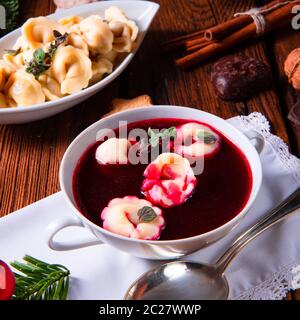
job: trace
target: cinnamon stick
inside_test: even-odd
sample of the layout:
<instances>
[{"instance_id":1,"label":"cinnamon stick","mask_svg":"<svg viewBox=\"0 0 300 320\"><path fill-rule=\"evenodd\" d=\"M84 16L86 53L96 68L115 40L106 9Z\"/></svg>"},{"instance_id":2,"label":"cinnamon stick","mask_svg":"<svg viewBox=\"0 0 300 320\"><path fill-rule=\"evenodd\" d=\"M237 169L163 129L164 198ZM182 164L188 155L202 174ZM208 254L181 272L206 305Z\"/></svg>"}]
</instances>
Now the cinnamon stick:
<instances>
[{"instance_id":1,"label":"cinnamon stick","mask_svg":"<svg viewBox=\"0 0 300 320\"><path fill-rule=\"evenodd\" d=\"M177 37L170 40L161 44L161 48L162 52L168 52L185 47L186 42L187 40L196 39L202 36L203 36L204 32L205 31L201 30L193 33Z\"/></svg>"},{"instance_id":2,"label":"cinnamon stick","mask_svg":"<svg viewBox=\"0 0 300 320\"><path fill-rule=\"evenodd\" d=\"M205 43L195 44L197 45L187 47L186 50L187 53L190 53L205 47L210 43L206 42Z\"/></svg>"},{"instance_id":3,"label":"cinnamon stick","mask_svg":"<svg viewBox=\"0 0 300 320\"><path fill-rule=\"evenodd\" d=\"M220 40L237 30L253 22L253 19L248 15L243 15L232 19L208 29L204 32L204 38L208 41L215 41ZM276 0L271 2L260 8L262 10L266 10L279 3L285 1L283 0Z\"/></svg>"},{"instance_id":4,"label":"cinnamon stick","mask_svg":"<svg viewBox=\"0 0 300 320\"><path fill-rule=\"evenodd\" d=\"M235 32L219 42L214 42L201 49L197 50L197 51L177 60L176 61L176 65L182 68L189 68L208 59L209 59L216 55L221 53L243 41L247 40L256 36L256 26L254 22L250 23L243 28ZM288 24L293 16L291 11L295 3L300 3L300 1L295 2L287 4L265 15L267 26L267 31L274 30L280 26Z\"/></svg>"},{"instance_id":5,"label":"cinnamon stick","mask_svg":"<svg viewBox=\"0 0 300 320\"><path fill-rule=\"evenodd\" d=\"M209 43L208 42L204 37L202 37L192 40L190 40L186 41L185 46L186 48L201 44L205 43Z\"/></svg>"}]
</instances>

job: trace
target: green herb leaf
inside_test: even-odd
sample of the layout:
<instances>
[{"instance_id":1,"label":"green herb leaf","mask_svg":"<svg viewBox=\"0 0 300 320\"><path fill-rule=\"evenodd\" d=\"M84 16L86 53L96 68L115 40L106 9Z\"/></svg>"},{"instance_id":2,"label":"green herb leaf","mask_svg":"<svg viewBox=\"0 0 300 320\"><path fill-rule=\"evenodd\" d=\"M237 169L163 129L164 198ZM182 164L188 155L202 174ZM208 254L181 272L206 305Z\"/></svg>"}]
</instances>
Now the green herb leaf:
<instances>
[{"instance_id":1,"label":"green herb leaf","mask_svg":"<svg viewBox=\"0 0 300 320\"><path fill-rule=\"evenodd\" d=\"M148 128L149 142L150 143L152 147L156 147L159 143L161 138L162 141L176 138L177 134L176 129L175 127L171 127L166 129L161 132L155 132L150 128Z\"/></svg>"},{"instance_id":2,"label":"green herb leaf","mask_svg":"<svg viewBox=\"0 0 300 320\"><path fill-rule=\"evenodd\" d=\"M206 144L213 144L217 142L217 137L213 134L207 131L204 130L202 131L197 132L197 137L201 140Z\"/></svg>"},{"instance_id":3,"label":"green herb leaf","mask_svg":"<svg viewBox=\"0 0 300 320\"><path fill-rule=\"evenodd\" d=\"M21 51L21 47L16 50L12 50L8 49L5 50L6 53L12 56L14 56L18 55Z\"/></svg>"},{"instance_id":4,"label":"green herb leaf","mask_svg":"<svg viewBox=\"0 0 300 320\"><path fill-rule=\"evenodd\" d=\"M68 35L66 32L63 36L59 31L54 30L53 33L55 37L55 41L51 43L48 52L46 52L42 49L40 48L35 50L33 54L33 59L28 63L27 64L26 72L33 74L38 81L39 76L46 71L51 67L51 63L53 59L55 53L59 45L63 44L66 40Z\"/></svg>"},{"instance_id":5,"label":"green herb leaf","mask_svg":"<svg viewBox=\"0 0 300 320\"><path fill-rule=\"evenodd\" d=\"M138 213L139 219L140 222L144 222L148 223L154 220L157 216L157 215L152 207L146 206L145 206L140 209L139 209Z\"/></svg>"},{"instance_id":6,"label":"green herb leaf","mask_svg":"<svg viewBox=\"0 0 300 320\"><path fill-rule=\"evenodd\" d=\"M38 64L40 64L44 63L45 58L46 54L43 49L39 48L40 49L36 49L33 54L33 57Z\"/></svg>"},{"instance_id":7,"label":"green herb leaf","mask_svg":"<svg viewBox=\"0 0 300 320\"><path fill-rule=\"evenodd\" d=\"M172 126L174 127L171 127L167 129L164 130L162 134L162 137L165 138L171 139L171 138L175 139L177 135L176 127Z\"/></svg>"},{"instance_id":8,"label":"green herb leaf","mask_svg":"<svg viewBox=\"0 0 300 320\"><path fill-rule=\"evenodd\" d=\"M23 274L15 273L16 285L13 299L22 300L66 300L68 291L70 271L64 266L56 264L49 264L34 258L30 256L26 255L23 259L26 263L14 262L10 265Z\"/></svg>"},{"instance_id":9,"label":"green herb leaf","mask_svg":"<svg viewBox=\"0 0 300 320\"><path fill-rule=\"evenodd\" d=\"M150 127L148 130L149 139L149 143L150 143L152 147L156 147L159 143L160 138L160 134L159 133L155 133Z\"/></svg>"}]
</instances>

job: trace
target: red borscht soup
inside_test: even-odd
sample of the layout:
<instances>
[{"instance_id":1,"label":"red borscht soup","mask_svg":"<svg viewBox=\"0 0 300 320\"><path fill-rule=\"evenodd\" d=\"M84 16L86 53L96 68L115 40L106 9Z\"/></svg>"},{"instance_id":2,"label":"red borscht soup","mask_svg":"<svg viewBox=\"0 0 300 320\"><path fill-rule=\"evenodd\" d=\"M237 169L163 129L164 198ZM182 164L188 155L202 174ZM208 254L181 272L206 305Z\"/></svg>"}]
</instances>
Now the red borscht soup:
<instances>
[{"instance_id":1,"label":"red borscht soup","mask_svg":"<svg viewBox=\"0 0 300 320\"><path fill-rule=\"evenodd\" d=\"M154 201L154 205L162 210L164 219L164 227L159 231L159 235L154 239L161 240L173 240L196 236L220 227L233 218L243 209L249 198L252 187L252 174L247 160L243 153L228 139L217 130L208 125L193 120L167 119L153 119L130 124L127 128L128 132L132 129L138 128L146 130L152 129L180 128L184 125L190 123L205 125L218 135L218 148L204 157L204 169L201 175L195 175L191 181L192 185L192 192L185 192L186 198L176 198L176 206L166 201L157 202L156 196L161 193L151 193L154 183L152 178L145 183L145 170L149 164L132 164L128 163L122 164L100 164L95 156L97 148L104 142L96 142L87 149L78 162L73 175L73 193L78 208L84 216L97 225L104 228L102 211L106 208L112 199L128 197L143 199L148 195L147 200ZM208 135L203 140L209 147L217 140ZM139 212L139 216L146 212L146 219L149 211ZM185 185L181 188L189 188L191 184ZM137 222L131 221L134 229ZM131 219L126 212L124 217ZM177 129L177 137L181 130ZM148 175L152 174L149 168ZM116 128L117 137L119 132ZM164 180L164 176L159 178Z\"/></svg>"}]
</instances>

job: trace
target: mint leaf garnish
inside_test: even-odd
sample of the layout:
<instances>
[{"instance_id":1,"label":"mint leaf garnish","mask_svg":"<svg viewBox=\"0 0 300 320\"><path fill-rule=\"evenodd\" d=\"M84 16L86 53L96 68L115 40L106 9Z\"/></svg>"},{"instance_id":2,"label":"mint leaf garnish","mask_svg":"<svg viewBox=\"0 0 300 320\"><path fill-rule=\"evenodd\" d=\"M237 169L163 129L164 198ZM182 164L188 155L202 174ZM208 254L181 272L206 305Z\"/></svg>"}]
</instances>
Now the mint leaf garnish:
<instances>
[{"instance_id":1,"label":"mint leaf garnish","mask_svg":"<svg viewBox=\"0 0 300 320\"><path fill-rule=\"evenodd\" d=\"M152 147L156 147L159 144L160 140L175 139L177 135L176 129L175 127L171 127L166 129L161 132L157 132L157 133L150 128L148 129L149 141Z\"/></svg>"},{"instance_id":2,"label":"mint leaf garnish","mask_svg":"<svg viewBox=\"0 0 300 320\"><path fill-rule=\"evenodd\" d=\"M206 144L212 144L216 143L217 139L217 137L213 134L207 131L204 130L202 131L197 132L197 135L198 139L202 141Z\"/></svg>"},{"instance_id":3,"label":"mint leaf garnish","mask_svg":"<svg viewBox=\"0 0 300 320\"><path fill-rule=\"evenodd\" d=\"M152 207L146 206L145 206L140 209L139 209L138 213L139 219L140 222L144 222L148 223L154 220L157 216L157 215Z\"/></svg>"}]
</instances>

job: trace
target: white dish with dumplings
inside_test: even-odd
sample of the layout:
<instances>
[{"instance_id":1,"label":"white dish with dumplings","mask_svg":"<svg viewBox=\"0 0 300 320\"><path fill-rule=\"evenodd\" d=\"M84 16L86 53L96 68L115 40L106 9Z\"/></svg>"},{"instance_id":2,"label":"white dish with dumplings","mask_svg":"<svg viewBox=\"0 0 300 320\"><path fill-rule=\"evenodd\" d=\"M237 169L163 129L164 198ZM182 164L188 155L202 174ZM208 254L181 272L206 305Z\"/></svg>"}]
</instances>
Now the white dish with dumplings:
<instances>
[{"instance_id":1,"label":"white dish with dumplings","mask_svg":"<svg viewBox=\"0 0 300 320\"><path fill-rule=\"evenodd\" d=\"M65 17L79 15L77 16L87 17L94 14L104 15L104 11L110 7L115 6L123 10L129 19L135 21L138 27L139 31L133 51L127 54L124 59L114 66L114 70L101 80L80 91L63 97L53 101L49 101L28 106L22 106L7 108L0 108L0 124L17 124L30 122L46 118L52 116L68 109L84 101L105 87L113 80L121 74L133 58L144 38L159 8L159 5L148 1L124 1L106 1L93 3L61 11L47 17L57 21ZM21 34L21 28L20 28L0 39L0 57L4 54L6 49L11 49L14 45Z\"/></svg>"}]
</instances>

